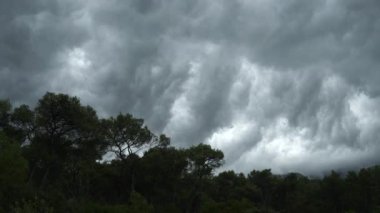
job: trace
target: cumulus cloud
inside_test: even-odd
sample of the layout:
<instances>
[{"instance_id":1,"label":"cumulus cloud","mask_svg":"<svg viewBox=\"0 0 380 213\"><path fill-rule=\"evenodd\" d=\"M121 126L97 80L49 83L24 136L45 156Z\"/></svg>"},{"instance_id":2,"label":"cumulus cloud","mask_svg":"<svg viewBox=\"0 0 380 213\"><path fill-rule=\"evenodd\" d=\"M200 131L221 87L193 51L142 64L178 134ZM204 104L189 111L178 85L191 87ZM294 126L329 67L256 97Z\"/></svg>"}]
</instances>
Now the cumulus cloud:
<instances>
[{"instance_id":1,"label":"cumulus cloud","mask_svg":"<svg viewBox=\"0 0 380 213\"><path fill-rule=\"evenodd\" d=\"M183 147L202 142L208 143L223 150L226 156L226 164L224 168L247 172L253 169L271 168L276 172L298 171L313 174L336 168L353 168L379 163L380 109L380 3L376 0L362 1L348 0L314 0L306 2L298 0L280 2L272 0L201 1L121 0L102 1L98 0L64 1L39 0L35 1L15 0L0 0L0 98L10 98L15 104L24 103L32 104L47 91L68 93L80 97L82 101L95 107L103 117L120 112L130 112L145 119L150 128L157 132L163 132L171 136L174 145Z\"/></svg>"}]
</instances>

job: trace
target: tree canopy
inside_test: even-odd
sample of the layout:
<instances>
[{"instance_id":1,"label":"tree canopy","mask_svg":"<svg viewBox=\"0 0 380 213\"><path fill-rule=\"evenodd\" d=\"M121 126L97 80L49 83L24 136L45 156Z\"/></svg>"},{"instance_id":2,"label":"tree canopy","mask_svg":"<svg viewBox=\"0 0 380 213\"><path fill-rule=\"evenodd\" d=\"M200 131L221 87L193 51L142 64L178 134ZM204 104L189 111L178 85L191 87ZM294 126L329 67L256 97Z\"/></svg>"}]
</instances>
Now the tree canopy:
<instances>
[{"instance_id":1,"label":"tree canopy","mask_svg":"<svg viewBox=\"0 0 380 213\"><path fill-rule=\"evenodd\" d=\"M121 212L125 213L164 212L204 213L213 212L238 213L261 212L380 212L380 165L346 173L332 172L320 178L312 178L296 173L277 175L272 173L269 168L261 171L253 170L247 174L218 170L224 163L224 153L207 144L197 143L187 148L177 148L170 145L171 140L167 135L153 133L142 119L127 113L100 119L92 107L83 105L78 98L63 94L46 93L34 107L23 105L12 107L10 100L0 100L0 212L59 212L100 212L104 213ZM114 153L114 157L104 160L107 153Z\"/></svg>"}]
</instances>

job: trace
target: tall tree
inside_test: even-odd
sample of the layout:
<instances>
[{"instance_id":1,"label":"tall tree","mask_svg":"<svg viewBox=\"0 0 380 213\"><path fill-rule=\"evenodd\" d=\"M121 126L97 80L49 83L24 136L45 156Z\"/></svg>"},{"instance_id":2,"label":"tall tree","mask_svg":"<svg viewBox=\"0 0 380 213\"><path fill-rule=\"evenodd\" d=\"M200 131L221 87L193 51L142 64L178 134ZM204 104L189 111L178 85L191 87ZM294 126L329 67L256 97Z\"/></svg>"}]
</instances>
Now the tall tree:
<instances>
[{"instance_id":1,"label":"tall tree","mask_svg":"<svg viewBox=\"0 0 380 213\"><path fill-rule=\"evenodd\" d=\"M135 153L145 147L150 145L155 142L153 133L144 125L144 120L142 119L135 118L130 114L119 114L116 118L112 117L111 118L102 120L102 124L104 135L106 141L109 146L109 150L115 154L118 160L122 161L120 172L122 177L126 175L128 176L124 179L130 178L130 192L133 192L135 189L135 167L139 158Z\"/></svg>"},{"instance_id":2,"label":"tall tree","mask_svg":"<svg viewBox=\"0 0 380 213\"><path fill-rule=\"evenodd\" d=\"M257 171L255 170L251 171L248 175L248 180L254 184L260 189L261 193L261 201L264 207L265 211L269 211L269 206L272 200L272 196L275 186L276 180L274 176L272 174L270 169L266 169L262 171Z\"/></svg>"},{"instance_id":3,"label":"tall tree","mask_svg":"<svg viewBox=\"0 0 380 213\"><path fill-rule=\"evenodd\" d=\"M19 199L20 189L24 185L27 172L27 161L22 157L20 147L14 142L10 139L0 130L0 212L8 210L13 203Z\"/></svg>"},{"instance_id":4,"label":"tall tree","mask_svg":"<svg viewBox=\"0 0 380 213\"><path fill-rule=\"evenodd\" d=\"M324 211L327 212L342 212L343 208L343 202L342 204L343 199L344 189L345 186L340 174L334 171L331 171L331 173L323 178L322 182L321 183L321 195L324 202Z\"/></svg>"},{"instance_id":5,"label":"tall tree","mask_svg":"<svg viewBox=\"0 0 380 213\"><path fill-rule=\"evenodd\" d=\"M187 163L186 156L183 150L178 150L172 147L156 147L145 152L140 162L136 188L144 194L150 203L154 204L156 212L171 212L175 210L172 210L178 208L174 205L177 205L180 199L180 193L182 186L182 178L186 169Z\"/></svg>"},{"instance_id":6,"label":"tall tree","mask_svg":"<svg viewBox=\"0 0 380 213\"><path fill-rule=\"evenodd\" d=\"M202 191L203 193L204 181L208 178L210 178L213 173L214 169L220 167L223 163L224 154L219 150L212 149L210 145L204 144L200 144L191 147L186 151L187 155L188 165L187 171L188 173L187 180L192 186L189 192L188 204L186 208L186 212L200 212L201 199Z\"/></svg>"},{"instance_id":7,"label":"tall tree","mask_svg":"<svg viewBox=\"0 0 380 213\"><path fill-rule=\"evenodd\" d=\"M144 124L144 120L135 118L130 114L119 114L116 118L112 117L111 118L102 120L102 124L104 132L105 139L109 145L111 151L115 153L118 159L122 160L126 159L127 154L130 155L138 151L145 145L149 145L153 140L153 135L150 131Z\"/></svg>"},{"instance_id":8,"label":"tall tree","mask_svg":"<svg viewBox=\"0 0 380 213\"><path fill-rule=\"evenodd\" d=\"M34 111L31 110L28 105L23 104L18 107L14 109L13 113L11 115L11 124L19 136L19 141L21 144L26 143L30 143L33 139L35 134L36 122L35 115Z\"/></svg>"},{"instance_id":9,"label":"tall tree","mask_svg":"<svg viewBox=\"0 0 380 213\"><path fill-rule=\"evenodd\" d=\"M210 176L212 174L213 170L219 167L223 164L223 160L224 156L223 152L219 150L212 149L210 145L204 144L200 144L195 146L190 147L187 151L188 163L189 161L188 168L188 172L189 172L194 175L199 179Z\"/></svg>"},{"instance_id":10,"label":"tall tree","mask_svg":"<svg viewBox=\"0 0 380 213\"><path fill-rule=\"evenodd\" d=\"M44 186L48 181L53 182L59 180L68 181L64 174L77 178L79 177L80 164L86 159L93 161L101 157L103 148L105 147L98 133L100 128L98 119L95 110L88 106L82 106L78 98L62 94L47 93L39 101L35 111L35 124L32 142L27 149L28 155L32 164L32 168L30 178L34 176L38 169L40 174L37 178L39 185ZM16 115L25 114L29 118L33 115L24 107L17 111ZM20 116L16 116L16 117L22 127L27 122L21 122Z\"/></svg>"},{"instance_id":11,"label":"tall tree","mask_svg":"<svg viewBox=\"0 0 380 213\"><path fill-rule=\"evenodd\" d=\"M9 100L0 100L0 129L4 129L8 125L10 113L12 107Z\"/></svg>"}]
</instances>

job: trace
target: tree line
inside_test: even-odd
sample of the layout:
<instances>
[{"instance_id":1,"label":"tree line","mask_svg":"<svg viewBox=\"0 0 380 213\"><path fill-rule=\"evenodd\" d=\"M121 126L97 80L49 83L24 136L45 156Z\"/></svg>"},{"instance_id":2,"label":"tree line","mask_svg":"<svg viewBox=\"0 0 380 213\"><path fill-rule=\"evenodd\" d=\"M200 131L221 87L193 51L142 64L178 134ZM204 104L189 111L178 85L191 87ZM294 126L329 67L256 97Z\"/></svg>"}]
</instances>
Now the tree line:
<instances>
[{"instance_id":1,"label":"tree line","mask_svg":"<svg viewBox=\"0 0 380 213\"><path fill-rule=\"evenodd\" d=\"M9 100L0 100L0 212L31 213L69 212L108 213L147 213L154 212L205 213L304 212L380 212L380 167L376 166L342 174L333 171L321 178L312 178L296 173L274 175L269 169L260 171L254 170L247 174L225 171L215 175L215 170L223 164L223 153L203 143L187 148L176 148L170 145L170 138L162 134L157 136L145 125L143 119L136 118L130 114L119 114L115 117L99 118L93 107L81 105L79 98L63 94L46 93L33 109L27 105L12 107Z\"/></svg>"}]
</instances>

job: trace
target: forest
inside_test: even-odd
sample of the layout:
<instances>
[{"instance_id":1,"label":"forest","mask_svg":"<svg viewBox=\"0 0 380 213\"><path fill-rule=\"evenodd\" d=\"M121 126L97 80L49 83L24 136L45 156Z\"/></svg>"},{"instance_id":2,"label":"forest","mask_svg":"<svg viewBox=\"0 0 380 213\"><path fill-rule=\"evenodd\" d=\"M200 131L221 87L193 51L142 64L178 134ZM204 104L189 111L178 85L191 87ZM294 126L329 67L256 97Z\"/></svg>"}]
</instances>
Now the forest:
<instances>
[{"instance_id":1,"label":"forest","mask_svg":"<svg viewBox=\"0 0 380 213\"><path fill-rule=\"evenodd\" d=\"M169 136L155 134L146 126L143 119L137 118L130 114L121 113L113 117L99 118L93 107L83 105L78 98L63 94L57 94L47 92L32 109L29 105L12 106L10 100L0 100L0 212L31 213L71 212L98 213L148 213L152 212L175 213L205 213L304 212L347 212L354 213L380 212L380 165L342 173L332 171L320 178L310 177L298 173L274 174L268 169L259 171L254 169L246 174L229 171L216 172L224 163L223 152L203 143L186 148L178 148L171 145Z\"/></svg>"}]
</instances>

